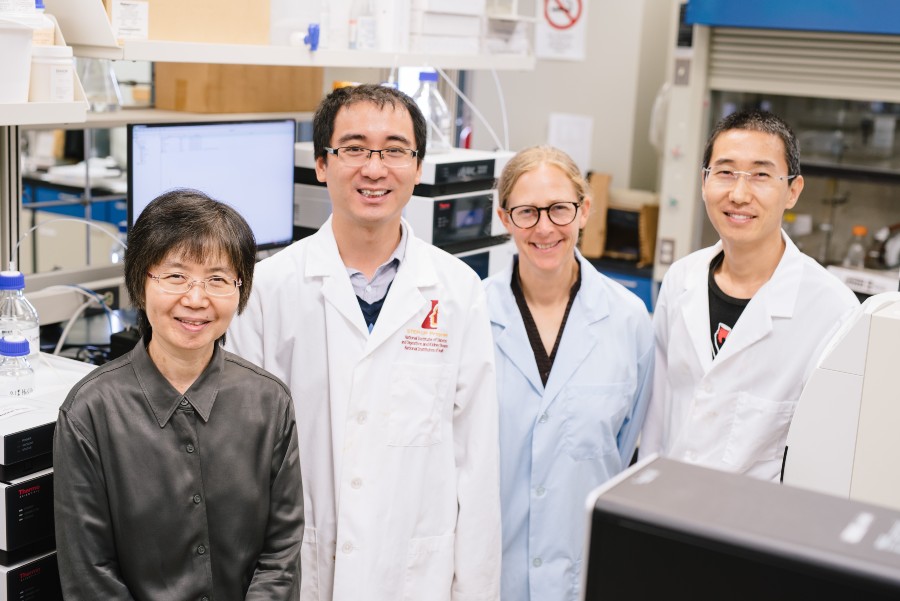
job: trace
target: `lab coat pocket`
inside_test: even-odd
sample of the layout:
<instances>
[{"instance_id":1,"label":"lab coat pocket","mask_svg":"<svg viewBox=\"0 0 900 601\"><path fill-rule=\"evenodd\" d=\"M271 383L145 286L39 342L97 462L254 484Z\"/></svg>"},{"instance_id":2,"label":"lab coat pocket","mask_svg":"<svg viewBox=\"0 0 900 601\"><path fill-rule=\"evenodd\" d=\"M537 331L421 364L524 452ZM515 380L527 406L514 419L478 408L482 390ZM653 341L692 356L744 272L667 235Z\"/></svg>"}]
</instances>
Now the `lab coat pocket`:
<instances>
[{"instance_id":1,"label":"lab coat pocket","mask_svg":"<svg viewBox=\"0 0 900 601\"><path fill-rule=\"evenodd\" d=\"M449 601L451 597L451 589L454 572L454 550L455 534L417 538L409 540L403 599L407 601Z\"/></svg>"},{"instance_id":2,"label":"lab coat pocket","mask_svg":"<svg viewBox=\"0 0 900 601\"><path fill-rule=\"evenodd\" d=\"M625 384L616 384L568 386L564 394L562 406L566 449L571 458L576 461L591 460L617 451L616 437L628 410L631 397L631 388Z\"/></svg>"},{"instance_id":3,"label":"lab coat pocket","mask_svg":"<svg viewBox=\"0 0 900 601\"><path fill-rule=\"evenodd\" d=\"M308 526L305 526L301 548L301 582L300 601L319 601L318 571L319 565L319 561L316 529Z\"/></svg>"},{"instance_id":4,"label":"lab coat pocket","mask_svg":"<svg viewBox=\"0 0 900 601\"><path fill-rule=\"evenodd\" d=\"M392 365L390 383L390 412L388 420L388 446L431 446L441 442L441 412L449 378L445 366L440 364L400 364Z\"/></svg>"},{"instance_id":5,"label":"lab coat pocket","mask_svg":"<svg viewBox=\"0 0 900 601\"><path fill-rule=\"evenodd\" d=\"M756 463L762 461L770 461L777 458L784 444L788 427L794 411L795 403L791 401L770 401L741 391L736 399L735 414L723 456L723 461L740 472L746 471Z\"/></svg>"}]
</instances>

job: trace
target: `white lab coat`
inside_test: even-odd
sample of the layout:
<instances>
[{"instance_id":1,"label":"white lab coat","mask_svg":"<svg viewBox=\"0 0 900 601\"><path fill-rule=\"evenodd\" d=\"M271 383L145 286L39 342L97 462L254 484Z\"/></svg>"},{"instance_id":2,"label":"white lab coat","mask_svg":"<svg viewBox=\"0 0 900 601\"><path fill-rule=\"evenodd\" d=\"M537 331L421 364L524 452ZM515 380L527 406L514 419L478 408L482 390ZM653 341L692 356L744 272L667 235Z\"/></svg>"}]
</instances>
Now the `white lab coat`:
<instances>
[{"instance_id":1,"label":"white lab coat","mask_svg":"<svg viewBox=\"0 0 900 601\"><path fill-rule=\"evenodd\" d=\"M499 598L500 547L498 418L491 333L482 288L476 273L459 260L409 234L407 250L373 330L370 335L336 244L329 221L316 233L258 264L250 302L227 332L227 348L282 378L291 389L296 408L304 495L306 526L303 544L301 601L495 600Z\"/></svg>"},{"instance_id":2,"label":"white lab coat","mask_svg":"<svg viewBox=\"0 0 900 601\"><path fill-rule=\"evenodd\" d=\"M649 402L654 354L652 329L645 305L637 296L600 273L576 251L581 267L581 285L571 307L546 388L542 383L520 311L511 288L512 266L484 282L494 335L501 418L501 493L503 528L503 561L501 587L502 601L573 601L578 599L587 521L583 509L590 492L629 465Z\"/></svg>"},{"instance_id":3,"label":"white lab coat","mask_svg":"<svg viewBox=\"0 0 900 601\"><path fill-rule=\"evenodd\" d=\"M787 432L800 393L830 337L859 301L844 284L804 253L782 232L787 247L772 277L754 294L716 357L712 358L708 295L709 262L722 250L721 241L675 262L665 276L654 313L656 348L654 388L640 443L642 457L654 451L676 459L773 481L779 477Z\"/></svg>"}]
</instances>

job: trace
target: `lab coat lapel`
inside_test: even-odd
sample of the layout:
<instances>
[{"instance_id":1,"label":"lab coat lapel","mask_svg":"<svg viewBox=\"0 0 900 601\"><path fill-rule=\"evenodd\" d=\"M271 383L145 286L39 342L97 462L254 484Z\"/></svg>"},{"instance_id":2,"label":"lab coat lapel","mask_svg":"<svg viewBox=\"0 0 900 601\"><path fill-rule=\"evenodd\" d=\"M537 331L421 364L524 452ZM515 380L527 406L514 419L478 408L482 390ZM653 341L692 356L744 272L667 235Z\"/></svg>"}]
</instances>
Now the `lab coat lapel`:
<instances>
[{"instance_id":1,"label":"lab coat lapel","mask_svg":"<svg viewBox=\"0 0 900 601\"><path fill-rule=\"evenodd\" d=\"M306 277L323 277L321 292L325 302L334 307L348 322L352 328L364 336L368 336L368 330L351 283L346 273L346 268L340 257L331 225L331 217L311 238L305 272Z\"/></svg>"},{"instance_id":2,"label":"lab coat lapel","mask_svg":"<svg viewBox=\"0 0 900 601\"><path fill-rule=\"evenodd\" d=\"M341 391L348 386L346 374L352 374L357 364L368 333L362 314L343 262L340 257L329 219L310 239L304 277L322 279L321 293L325 307L325 325L326 340L321 351L327 355L330 394L332 399L344 398L346 394ZM348 408L346 403L334 400L330 403L331 425L332 456L336 504L340 498L340 475L342 471L343 450L345 435L344 426ZM297 299L297 302L308 302L308 299Z\"/></svg>"},{"instance_id":3,"label":"lab coat lapel","mask_svg":"<svg viewBox=\"0 0 900 601\"><path fill-rule=\"evenodd\" d=\"M598 281L588 270L595 269L579 256L582 276L581 287L571 308L549 378L543 400L541 410L545 410L556 398L563 387L572 379L573 375L598 343L602 321L609 316L609 302Z\"/></svg>"},{"instance_id":4,"label":"lab coat lapel","mask_svg":"<svg viewBox=\"0 0 900 601\"><path fill-rule=\"evenodd\" d=\"M428 301L420 289L435 286L438 282L436 271L424 243L414 237L412 230L407 223L408 233L407 248L386 298L385 302L367 342L364 355L370 354L399 330L408 324L413 317L425 307Z\"/></svg>"},{"instance_id":5,"label":"lab coat lapel","mask_svg":"<svg viewBox=\"0 0 900 601\"><path fill-rule=\"evenodd\" d=\"M502 295L489 300L492 304L496 303L498 306L490 308L489 312L492 317L493 324L500 327L501 331L496 334L495 341L498 348L526 378L537 393L542 394L543 388L533 351L532 351L520 312L509 284L512 274L512 261L510 265L500 276L502 281L507 283Z\"/></svg>"},{"instance_id":6,"label":"lab coat lapel","mask_svg":"<svg viewBox=\"0 0 900 601\"><path fill-rule=\"evenodd\" d=\"M706 269L693 269L689 271L685 280L682 295L682 303L681 316L699 365L704 373L708 372L712 364L711 338L709 321L708 276L708 269L709 263L721 250L721 242L710 248L706 256L700 259Z\"/></svg>"},{"instance_id":7,"label":"lab coat lapel","mask_svg":"<svg viewBox=\"0 0 900 601\"><path fill-rule=\"evenodd\" d=\"M773 330L775 318L791 318L797 297L802 274L802 262L794 259L800 252L790 240L783 236L786 241L786 249L772 277L758 290L742 313L734 329L718 354L715 362L716 366L736 355L770 334Z\"/></svg>"}]
</instances>

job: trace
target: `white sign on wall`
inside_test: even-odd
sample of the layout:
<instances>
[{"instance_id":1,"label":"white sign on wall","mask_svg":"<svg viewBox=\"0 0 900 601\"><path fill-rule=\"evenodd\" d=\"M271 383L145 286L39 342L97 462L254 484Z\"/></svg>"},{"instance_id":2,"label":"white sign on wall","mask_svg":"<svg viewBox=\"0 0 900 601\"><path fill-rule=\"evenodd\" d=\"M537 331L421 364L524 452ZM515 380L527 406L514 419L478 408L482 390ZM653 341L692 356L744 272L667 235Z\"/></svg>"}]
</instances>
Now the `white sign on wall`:
<instances>
[{"instance_id":1,"label":"white sign on wall","mask_svg":"<svg viewBox=\"0 0 900 601\"><path fill-rule=\"evenodd\" d=\"M594 120L591 116L583 115L556 113L550 113L548 120L548 132L547 143L566 152L578 166L583 175L591 169L591 145Z\"/></svg>"},{"instance_id":2,"label":"white sign on wall","mask_svg":"<svg viewBox=\"0 0 900 601\"><path fill-rule=\"evenodd\" d=\"M537 21L535 53L537 58L578 61L585 60L585 39L587 0L542 0L542 9Z\"/></svg>"}]
</instances>

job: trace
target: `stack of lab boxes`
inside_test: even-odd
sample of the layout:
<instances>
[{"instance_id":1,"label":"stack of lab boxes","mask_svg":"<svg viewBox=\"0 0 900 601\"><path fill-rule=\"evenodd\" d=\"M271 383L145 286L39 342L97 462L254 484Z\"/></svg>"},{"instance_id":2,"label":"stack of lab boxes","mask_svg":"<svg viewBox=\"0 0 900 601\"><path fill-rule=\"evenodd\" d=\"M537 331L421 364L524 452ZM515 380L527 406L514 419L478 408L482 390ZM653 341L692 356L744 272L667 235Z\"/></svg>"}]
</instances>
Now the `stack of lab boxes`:
<instances>
[{"instance_id":1,"label":"stack of lab boxes","mask_svg":"<svg viewBox=\"0 0 900 601\"><path fill-rule=\"evenodd\" d=\"M61 599L54 535L52 444L58 410L70 388L95 366L55 357L42 356L47 363L36 370L35 393L26 397L0 397L0 525L0 600L56 601Z\"/></svg>"}]
</instances>

